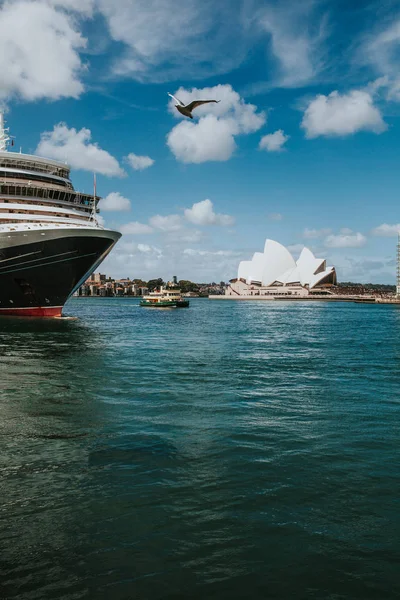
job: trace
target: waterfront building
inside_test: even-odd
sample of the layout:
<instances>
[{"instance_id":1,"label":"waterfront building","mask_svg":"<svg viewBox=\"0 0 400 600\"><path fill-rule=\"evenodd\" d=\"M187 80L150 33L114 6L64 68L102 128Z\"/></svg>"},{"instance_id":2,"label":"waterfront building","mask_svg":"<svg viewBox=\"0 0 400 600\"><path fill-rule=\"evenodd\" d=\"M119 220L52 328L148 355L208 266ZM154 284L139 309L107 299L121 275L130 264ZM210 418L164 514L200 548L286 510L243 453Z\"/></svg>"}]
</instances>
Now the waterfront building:
<instances>
[{"instance_id":1,"label":"waterfront building","mask_svg":"<svg viewBox=\"0 0 400 600\"><path fill-rule=\"evenodd\" d=\"M94 282L99 284L105 282L106 278L106 276L105 274L97 273L93 273L90 277L90 281Z\"/></svg>"},{"instance_id":2,"label":"waterfront building","mask_svg":"<svg viewBox=\"0 0 400 600\"><path fill-rule=\"evenodd\" d=\"M273 240L267 239L263 251L254 253L252 259L247 261L241 261L238 267L237 278L230 280L225 292L226 296L278 296L306 296L312 293L325 294L329 293L328 289L336 284L336 272L334 267L326 265L326 260L322 258L316 258L308 248L304 248L296 262L288 249L281 244Z\"/></svg>"}]
</instances>

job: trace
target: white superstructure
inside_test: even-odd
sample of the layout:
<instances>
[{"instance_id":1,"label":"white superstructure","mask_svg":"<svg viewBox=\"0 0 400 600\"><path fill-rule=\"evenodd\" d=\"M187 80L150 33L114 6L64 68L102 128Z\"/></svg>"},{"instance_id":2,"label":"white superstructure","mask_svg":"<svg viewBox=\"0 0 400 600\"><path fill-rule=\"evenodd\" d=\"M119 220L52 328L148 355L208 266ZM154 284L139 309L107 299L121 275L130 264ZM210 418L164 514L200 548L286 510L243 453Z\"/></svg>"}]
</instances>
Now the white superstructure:
<instances>
[{"instance_id":1,"label":"white superstructure","mask_svg":"<svg viewBox=\"0 0 400 600\"><path fill-rule=\"evenodd\" d=\"M94 190L93 195L77 192L71 183L69 166L61 162L19 152L7 152L11 138L4 122L4 116L0 112L0 315L59 316L67 299L98 266L111 250L121 235L119 232L103 228L96 219L98 198Z\"/></svg>"},{"instance_id":2,"label":"white superstructure","mask_svg":"<svg viewBox=\"0 0 400 600\"><path fill-rule=\"evenodd\" d=\"M8 152L10 137L4 122L4 115L0 112L0 230L8 229L12 224L17 225L24 223L37 224L60 224L100 228L96 218L96 207L99 197L94 195L84 194L75 191L70 178L70 169L66 164L53 160L36 156L14 152Z\"/></svg>"}]
</instances>

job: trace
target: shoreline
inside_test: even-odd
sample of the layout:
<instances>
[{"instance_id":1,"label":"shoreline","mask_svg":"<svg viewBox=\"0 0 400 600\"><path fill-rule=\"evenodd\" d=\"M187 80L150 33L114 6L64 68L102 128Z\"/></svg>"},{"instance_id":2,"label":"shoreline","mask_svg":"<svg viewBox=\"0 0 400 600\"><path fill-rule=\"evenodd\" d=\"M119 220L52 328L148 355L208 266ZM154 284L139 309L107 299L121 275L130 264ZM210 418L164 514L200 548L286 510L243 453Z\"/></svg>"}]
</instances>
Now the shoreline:
<instances>
[{"instance_id":1,"label":"shoreline","mask_svg":"<svg viewBox=\"0 0 400 600\"><path fill-rule=\"evenodd\" d=\"M327 302L350 302L362 304L400 304L400 299L395 298L391 299L371 297L353 296L318 296L320 297L312 296L294 297L287 296L283 297L253 296L236 296L214 295L210 295L208 299L215 300L253 301L258 301L283 302L287 301L292 302L314 302L318 301Z\"/></svg>"}]
</instances>

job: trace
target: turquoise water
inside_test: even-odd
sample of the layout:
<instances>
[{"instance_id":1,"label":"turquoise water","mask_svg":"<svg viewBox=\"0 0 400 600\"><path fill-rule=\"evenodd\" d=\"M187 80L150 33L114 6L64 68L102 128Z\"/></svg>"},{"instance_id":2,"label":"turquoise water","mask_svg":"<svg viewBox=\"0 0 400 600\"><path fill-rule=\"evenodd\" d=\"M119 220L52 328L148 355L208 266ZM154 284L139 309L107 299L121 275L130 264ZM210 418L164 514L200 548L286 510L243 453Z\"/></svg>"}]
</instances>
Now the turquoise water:
<instances>
[{"instance_id":1,"label":"turquoise water","mask_svg":"<svg viewBox=\"0 0 400 600\"><path fill-rule=\"evenodd\" d=\"M261 599L385 600L399 598L400 520L399 416L400 368L400 307L346 304L271 303L192 300L190 309L160 310L140 308L136 299L71 299L65 310L77 320L1 319L0 328L0 598L41 599Z\"/></svg>"}]
</instances>

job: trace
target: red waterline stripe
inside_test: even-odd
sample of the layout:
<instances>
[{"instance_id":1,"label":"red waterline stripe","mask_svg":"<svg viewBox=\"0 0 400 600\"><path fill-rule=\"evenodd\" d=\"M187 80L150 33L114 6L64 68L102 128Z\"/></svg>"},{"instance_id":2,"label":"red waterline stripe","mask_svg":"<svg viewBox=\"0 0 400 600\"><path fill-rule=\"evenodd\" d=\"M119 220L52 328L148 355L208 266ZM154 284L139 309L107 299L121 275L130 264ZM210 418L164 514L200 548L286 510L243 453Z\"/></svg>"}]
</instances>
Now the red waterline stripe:
<instances>
[{"instance_id":1,"label":"red waterline stripe","mask_svg":"<svg viewBox=\"0 0 400 600\"><path fill-rule=\"evenodd\" d=\"M55 307L37 307L15 308L0 308L0 315L28 316L39 317L57 317L61 316L63 306L57 306Z\"/></svg>"}]
</instances>

